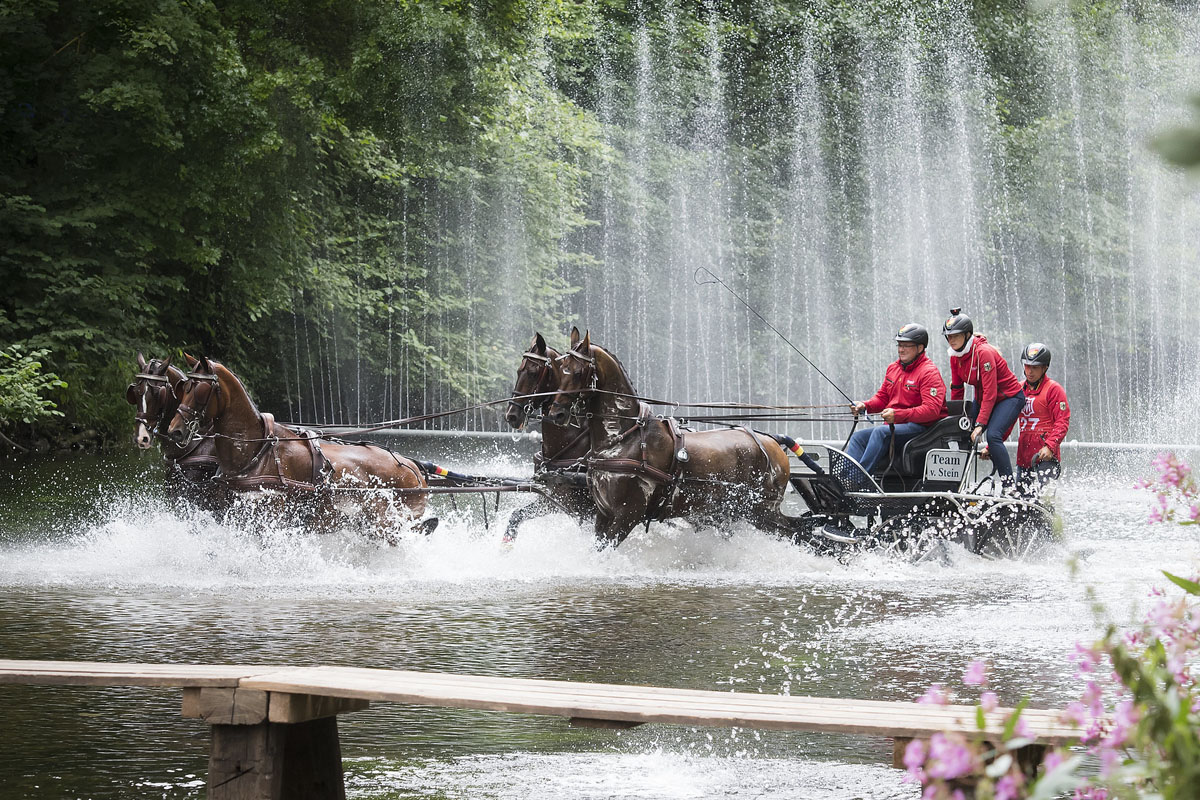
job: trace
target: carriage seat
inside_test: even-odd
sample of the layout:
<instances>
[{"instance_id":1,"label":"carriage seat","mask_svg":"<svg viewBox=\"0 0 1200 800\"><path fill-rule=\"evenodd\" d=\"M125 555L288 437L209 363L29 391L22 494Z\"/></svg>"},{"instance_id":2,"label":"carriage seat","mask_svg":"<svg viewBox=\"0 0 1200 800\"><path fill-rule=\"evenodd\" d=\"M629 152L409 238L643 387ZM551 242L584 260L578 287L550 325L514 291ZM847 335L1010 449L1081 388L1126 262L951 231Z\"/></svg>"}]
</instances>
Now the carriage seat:
<instances>
[{"instance_id":1,"label":"carriage seat","mask_svg":"<svg viewBox=\"0 0 1200 800\"><path fill-rule=\"evenodd\" d=\"M947 401L947 408L951 415L937 421L923 432L906 443L901 453L897 455L891 470L875 470L880 473L887 471L907 477L924 475L925 460L926 454L933 449L948 449L952 441L958 443L958 448L964 450L969 448L971 427L969 419L964 430L962 420L966 414L966 401Z\"/></svg>"}]
</instances>

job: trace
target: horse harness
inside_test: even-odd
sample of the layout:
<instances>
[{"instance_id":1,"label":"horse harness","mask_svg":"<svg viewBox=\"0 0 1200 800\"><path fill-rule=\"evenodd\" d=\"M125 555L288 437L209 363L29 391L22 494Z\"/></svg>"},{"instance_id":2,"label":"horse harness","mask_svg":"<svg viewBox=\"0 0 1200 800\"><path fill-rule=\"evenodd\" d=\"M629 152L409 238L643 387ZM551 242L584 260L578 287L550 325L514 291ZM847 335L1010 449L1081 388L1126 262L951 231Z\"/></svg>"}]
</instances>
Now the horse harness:
<instances>
[{"instance_id":1,"label":"horse harness","mask_svg":"<svg viewBox=\"0 0 1200 800\"><path fill-rule=\"evenodd\" d=\"M534 384L534 395L542 393L542 385L544 380L551 370L552 358L532 351L523 352L522 358L541 363L541 367ZM533 410L533 401L525 403L524 410L527 415L531 414ZM515 390L510 397L514 400L520 396Z\"/></svg>"},{"instance_id":2,"label":"horse harness","mask_svg":"<svg viewBox=\"0 0 1200 800\"><path fill-rule=\"evenodd\" d=\"M548 457L544 452L538 452L533 456L534 466L537 473L548 471L570 469L583 466L590 452L578 457L562 457L562 454L569 452L590 434L589 428L585 426L565 445Z\"/></svg>"},{"instance_id":3,"label":"horse harness","mask_svg":"<svg viewBox=\"0 0 1200 800\"><path fill-rule=\"evenodd\" d=\"M639 437L639 458L603 458L587 457L588 471L623 473L640 476L664 488L657 502L647 512L647 521L659 511L665 508L674 500L682 480L682 466L688 459L683 433L674 417L656 417L648 404L639 401L639 413L632 425L617 436L616 442L621 443L636 433ZM660 469L647 461L647 430L649 423L656 419L662 419L672 440L671 454L665 469Z\"/></svg>"},{"instance_id":4,"label":"horse harness","mask_svg":"<svg viewBox=\"0 0 1200 800\"><path fill-rule=\"evenodd\" d=\"M279 489L317 492L330 489L328 482L328 462L320 448L318 432L306 429L299 429L295 438L280 439L272 413L262 412L261 416L264 428L262 444L250 461L237 474L227 475L219 471L211 479L225 484L233 490L266 489ZM307 481L286 477L283 473L278 447L281 441L304 441L310 453L312 462L311 478Z\"/></svg>"},{"instance_id":5,"label":"horse harness","mask_svg":"<svg viewBox=\"0 0 1200 800\"><path fill-rule=\"evenodd\" d=\"M161 430L165 422L161 410L168 405L168 397L176 397L175 390L166 374L161 375L143 371L134 376L135 380L127 387L126 400L139 408L133 417L149 430L165 438L165 431ZM196 435L189 444L182 446L172 443L168 444L174 455L163 454L169 470L176 467L187 481L189 471L211 472L217 468L218 460L209 447L203 452L196 452L212 431L212 421L202 430L196 425ZM156 390L159 410L158 416L150 416L145 400L146 394ZM147 384L139 393L138 388L139 382ZM139 395L142 399L140 406L135 400ZM159 362L151 361L151 366Z\"/></svg>"}]
</instances>

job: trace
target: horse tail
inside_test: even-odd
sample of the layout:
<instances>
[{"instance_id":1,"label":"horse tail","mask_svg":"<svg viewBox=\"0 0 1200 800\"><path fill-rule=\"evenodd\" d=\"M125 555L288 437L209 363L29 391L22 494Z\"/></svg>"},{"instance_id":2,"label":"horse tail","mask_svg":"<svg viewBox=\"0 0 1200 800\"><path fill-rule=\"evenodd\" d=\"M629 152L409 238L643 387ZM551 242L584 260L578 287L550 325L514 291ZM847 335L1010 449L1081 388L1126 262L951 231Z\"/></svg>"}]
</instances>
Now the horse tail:
<instances>
[{"instance_id":1,"label":"horse tail","mask_svg":"<svg viewBox=\"0 0 1200 800\"><path fill-rule=\"evenodd\" d=\"M823 474L824 470L819 465L817 461L807 454L799 443L787 435L779 434L765 433L764 435L768 436L773 439L785 449L794 453L801 462L818 474Z\"/></svg>"},{"instance_id":2,"label":"horse tail","mask_svg":"<svg viewBox=\"0 0 1200 800\"><path fill-rule=\"evenodd\" d=\"M414 463L428 476L433 476L445 478L452 481L467 483L476 483L480 482L480 478L449 470L430 461L414 460Z\"/></svg>"}]
</instances>

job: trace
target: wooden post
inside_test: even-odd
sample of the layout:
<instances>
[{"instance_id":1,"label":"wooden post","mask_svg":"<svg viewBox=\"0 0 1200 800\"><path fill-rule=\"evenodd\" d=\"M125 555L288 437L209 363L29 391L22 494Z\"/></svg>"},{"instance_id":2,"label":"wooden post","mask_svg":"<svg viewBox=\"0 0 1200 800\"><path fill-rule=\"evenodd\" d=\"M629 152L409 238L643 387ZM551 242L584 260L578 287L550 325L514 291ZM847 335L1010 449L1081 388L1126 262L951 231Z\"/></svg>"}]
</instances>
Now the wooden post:
<instances>
[{"instance_id":1,"label":"wooden post","mask_svg":"<svg viewBox=\"0 0 1200 800\"><path fill-rule=\"evenodd\" d=\"M336 714L366 708L368 701L226 688L184 689L183 716L203 718L211 724L212 736L207 797L211 800L345 800L345 795Z\"/></svg>"},{"instance_id":2,"label":"wooden post","mask_svg":"<svg viewBox=\"0 0 1200 800\"><path fill-rule=\"evenodd\" d=\"M298 723L280 723L264 722L254 725L213 725L209 769L208 800L346 800L336 716Z\"/></svg>"}]
</instances>

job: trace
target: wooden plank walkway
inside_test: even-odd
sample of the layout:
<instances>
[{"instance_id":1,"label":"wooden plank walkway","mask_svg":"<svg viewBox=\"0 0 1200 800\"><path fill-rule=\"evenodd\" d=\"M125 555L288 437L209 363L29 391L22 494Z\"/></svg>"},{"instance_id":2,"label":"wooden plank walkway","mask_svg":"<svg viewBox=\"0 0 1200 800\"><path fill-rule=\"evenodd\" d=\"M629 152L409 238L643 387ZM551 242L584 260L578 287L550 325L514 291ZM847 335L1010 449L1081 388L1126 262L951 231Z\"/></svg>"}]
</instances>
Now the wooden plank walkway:
<instances>
[{"instance_id":1,"label":"wooden plank walkway","mask_svg":"<svg viewBox=\"0 0 1200 800\"><path fill-rule=\"evenodd\" d=\"M0 684L172 687L184 689L183 715L201 718L213 726L213 752L210 762L210 798L343 797L335 715L365 708L373 701L567 717L578 727L629 727L646 723L858 734L892 738L897 760L906 742L942 731L977 732L974 706L939 706L914 703L778 695L329 666L187 665L0 660ZM1021 714L1031 729L1036 748L1078 739L1078 730L1060 722L1056 712L1027 709ZM298 767L307 771L302 780L323 785L321 791L304 793L293 783L279 788ZM1009 708L987 714L987 734L998 739ZM320 775L312 775L315 752L338 751L336 766L326 762ZM285 757L288 747L306 755Z\"/></svg>"}]
</instances>

